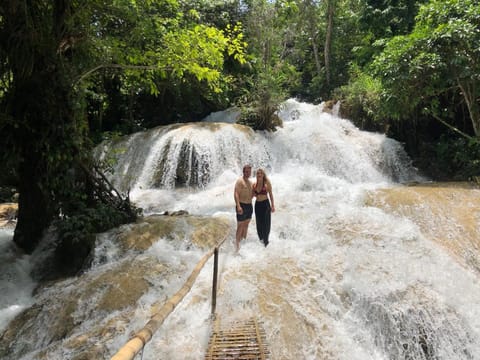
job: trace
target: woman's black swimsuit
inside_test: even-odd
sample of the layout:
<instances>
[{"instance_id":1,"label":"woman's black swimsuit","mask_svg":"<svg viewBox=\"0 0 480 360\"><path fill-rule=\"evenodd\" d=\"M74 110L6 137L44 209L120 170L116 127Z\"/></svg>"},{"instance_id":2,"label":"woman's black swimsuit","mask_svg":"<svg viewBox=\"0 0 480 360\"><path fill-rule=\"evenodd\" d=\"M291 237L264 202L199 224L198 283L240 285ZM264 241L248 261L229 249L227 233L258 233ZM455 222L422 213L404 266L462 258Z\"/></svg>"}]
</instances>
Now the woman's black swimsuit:
<instances>
[{"instance_id":1,"label":"woman's black swimsuit","mask_svg":"<svg viewBox=\"0 0 480 360\"><path fill-rule=\"evenodd\" d=\"M269 244L269 236L271 225L271 208L270 203L268 199L261 201L256 200L255 205L255 212L257 233L260 240L264 243L265 247Z\"/></svg>"}]
</instances>

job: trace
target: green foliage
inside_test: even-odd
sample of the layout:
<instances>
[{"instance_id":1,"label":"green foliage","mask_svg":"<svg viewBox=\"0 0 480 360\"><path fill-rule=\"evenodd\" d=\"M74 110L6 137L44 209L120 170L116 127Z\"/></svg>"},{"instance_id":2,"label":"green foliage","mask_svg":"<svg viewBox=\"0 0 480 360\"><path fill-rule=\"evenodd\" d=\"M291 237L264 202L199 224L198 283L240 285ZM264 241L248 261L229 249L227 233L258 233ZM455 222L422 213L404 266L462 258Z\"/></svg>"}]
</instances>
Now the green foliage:
<instances>
[{"instance_id":1,"label":"green foliage","mask_svg":"<svg viewBox=\"0 0 480 360\"><path fill-rule=\"evenodd\" d=\"M279 109L280 105L286 98L286 91L284 90L285 80L288 76L287 71L282 69L275 69L262 71L253 76L249 81L244 96L237 100L237 105L242 109L242 113L237 123L248 125L256 130L266 130L273 131L278 126L282 125L281 121L276 114Z\"/></svg>"},{"instance_id":2,"label":"green foliage","mask_svg":"<svg viewBox=\"0 0 480 360\"><path fill-rule=\"evenodd\" d=\"M480 9L474 0L433 0L420 8L415 28L411 34L392 38L388 43L384 52L375 59L372 68L375 74L380 77L386 91L384 98L389 113L395 118L405 119L420 108L426 114L431 114L435 117L444 117L445 109L437 99L440 94L460 94L464 99L476 135L480 135L480 112L478 100L480 93L480 49L478 45L480 41Z\"/></svg>"},{"instance_id":3,"label":"green foliage","mask_svg":"<svg viewBox=\"0 0 480 360\"><path fill-rule=\"evenodd\" d=\"M383 1L373 0L360 1L357 12L358 16L358 26L361 32L361 40L355 46L355 61L362 66L369 64L374 56L379 54L384 48L389 39L396 36L409 34L415 26L415 20L419 6L428 0L387 0Z\"/></svg>"},{"instance_id":4,"label":"green foliage","mask_svg":"<svg viewBox=\"0 0 480 360\"><path fill-rule=\"evenodd\" d=\"M89 266L89 262L92 258L92 253L95 246L95 234L102 232L133 220L126 215L126 213L103 203L98 203L93 207L84 207L81 204L82 210L77 210L75 214L71 216L65 216L55 222L59 243L56 248L55 253L55 261L54 265L56 274L49 276L70 276L75 274Z\"/></svg>"},{"instance_id":5,"label":"green foliage","mask_svg":"<svg viewBox=\"0 0 480 360\"><path fill-rule=\"evenodd\" d=\"M371 45L370 41L364 40L365 32L360 31L359 13L363 2L355 0L343 0L317 1L309 0L307 1L296 1L284 18L283 28L279 29L278 34L283 34L283 42L280 51L284 61L294 66L297 73L297 80L289 84L288 91L290 96L317 103L331 98L334 89L348 83L348 70L350 62L358 62L363 52L368 59ZM328 31L328 9L333 8L333 18L328 55L326 51ZM329 59L327 68L327 58Z\"/></svg>"},{"instance_id":6,"label":"green foliage","mask_svg":"<svg viewBox=\"0 0 480 360\"><path fill-rule=\"evenodd\" d=\"M298 73L281 52L288 38L285 33L288 22L286 18L296 11L294 3L287 1L279 1L274 3L263 0L255 0L250 2L245 28L246 35L249 39L249 48L250 53L249 62L251 69L250 73L242 78L242 90L235 103L242 108L242 114L238 123L246 124L257 130L274 130L276 126L280 126L281 122L276 113L281 103L288 95L288 88L295 85L299 78Z\"/></svg>"},{"instance_id":7,"label":"green foliage","mask_svg":"<svg viewBox=\"0 0 480 360\"><path fill-rule=\"evenodd\" d=\"M224 71L226 61L230 64L245 64L245 44L241 22L222 12L225 8L233 10L238 4L234 1L225 2L223 6L219 2L211 3L203 1L164 1L136 2L128 1L117 3L98 16L104 21L95 22L90 36L91 48L90 66L77 77L77 84L88 89L90 101L93 105L88 117L95 130L119 131L126 133L166 123L195 120L220 106L229 106L225 95L233 78ZM217 12L222 19L214 20Z\"/></svg>"},{"instance_id":8,"label":"green foliage","mask_svg":"<svg viewBox=\"0 0 480 360\"><path fill-rule=\"evenodd\" d=\"M96 216L88 213L99 204L76 167L79 160L89 164L91 146L105 138L167 123L197 120L209 112L235 104L243 108L241 122L257 129L273 130L280 124L276 114L280 103L289 95L316 102L335 97L342 101L342 115L352 118L363 128L381 130L387 121L435 118L448 121L466 133L480 134L480 24L480 8L475 0L333 0L329 1L253 0L144 0L92 0L76 2L38 0L31 2L8 0L0 5L0 146L0 162L4 171L0 182L21 185L24 192L36 186L30 211L34 215L37 200L45 200L43 213L63 213L66 217L65 227L96 222ZM452 164L452 170L468 174L475 170L475 147L466 141L442 142L437 152ZM328 10L334 10L331 44L327 46ZM89 232L97 226L84 225ZM74 231L63 231L67 238ZM463 120L468 116L471 124Z\"/></svg>"},{"instance_id":9,"label":"green foliage","mask_svg":"<svg viewBox=\"0 0 480 360\"><path fill-rule=\"evenodd\" d=\"M109 204L96 203L94 207L86 207L79 205L83 209L78 209L73 215L64 217L56 222L56 226L59 236L59 238L69 240L73 242L80 241L89 234L99 233L120 225L129 221L129 220L125 213L108 205Z\"/></svg>"},{"instance_id":10,"label":"green foliage","mask_svg":"<svg viewBox=\"0 0 480 360\"><path fill-rule=\"evenodd\" d=\"M444 135L439 140L434 146L433 150L435 159L433 170L431 164L430 169L436 178L442 180L451 180L449 179L462 180L477 176L480 174L480 142L476 139L470 139L453 137Z\"/></svg>"},{"instance_id":11,"label":"green foliage","mask_svg":"<svg viewBox=\"0 0 480 360\"><path fill-rule=\"evenodd\" d=\"M235 37L228 38L223 31L215 28L202 25L197 25L188 29L180 29L175 32L166 33L161 53L156 54L157 59L163 64L163 68L168 70L173 77L182 78L187 72L194 76L199 82L204 81L216 92L220 91L219 82L224 59L225 52L241 63L246 61L243 56L243 50L246 44L242 40L241 26L238 24L234 27L227 27L227 32ZM154 83L152 88L156 88Z\"/></svg>"},{"instance_id":12,"label":"green foliage","mask_svg":"<svg viewBox=\"0 0 480 360\"><path fill-rule=\"evenodd\" d=\"M191 16L196 12L192 9L186 14L182 13L179 4L171 0L170 4L177 4L170 14L151 6L136 6L137 15L132 25L133 31L131 36L122 37L117 39L119 49L125 55L112 58L112 62L125 65L127 76L141 83L154 94L158 94L162 91L158 86L161 80L179 80L190 74L199 81L204 81L212 90L217 91L225 56L229 56L241 63L245 62L243 54L246 43L242 39L242 28L240 23L233 25L227 24L224 30L197 22L197 16Z\"/></svg>"},{"instance_id":13,"label":"green foliage","mask_svg":"<svg viewBox=\"0 0 480 360\"><path fill-rule=\"evenodd\" d=\"M12 1L0 10L3 18L0 30L2 40L0 44L0 66L2 78L7 79L0 101L1 105L0 126L2 133L0 140L2 151L2 163L15 166L16 184L33 176L42 193L51 196L65 187L57 175L66 173L79 149L83 148L86 141L86 124L81 112L82 103L76 100L71 84L71 64L76 63L76 57L72 55L72 45L78 40L69 27L70 23L60 15L71 10L58 2L54 3L39 1L30 4ZM77 55L82 52L78 48Z\"/></svg>"},{"instance_id":14,"label":"green foliage","mask_svg":"<svg viewBox=\"0 0 480 360\"><path fill-rule=\"evenodd\" d=\"M360 12L360 22L362 30L368 33L372 33L376 39L390 38L394 36L407 34L411 32L415 24L415 18L420 4L425 2L425 0L367 0L363 2Z\"/></svg>"},{"instance_id":15,"label":"green foliage","mask_svg":"<svg viewBox=\"0 0 480 360\"><path fill-rule=\"evenodd\" d=\"M352 119L357 125L363 129L378 130L380 129L385 130L384 125L385 116L381 111L381 99L382 89L381 82L361 70L358 66L352 65L349 84L338 88L333 96L341 101L341 112L342 116Z\"/></svg>"},{"instance_id":16,"label":"green foliage","mask_svg":"<svg viewBox=\"0 0 480 360\"><path fill-rule=\"evenodd\" d=\"M266 103L261 106L254 108L243 107L241 110L241 114L239 119L237 122L240 124L248 126L255 130L260 130L275 131L276 127L281 127L283 123L277 114L278 107L273 104Z\"/></svg>"}]
</instances>

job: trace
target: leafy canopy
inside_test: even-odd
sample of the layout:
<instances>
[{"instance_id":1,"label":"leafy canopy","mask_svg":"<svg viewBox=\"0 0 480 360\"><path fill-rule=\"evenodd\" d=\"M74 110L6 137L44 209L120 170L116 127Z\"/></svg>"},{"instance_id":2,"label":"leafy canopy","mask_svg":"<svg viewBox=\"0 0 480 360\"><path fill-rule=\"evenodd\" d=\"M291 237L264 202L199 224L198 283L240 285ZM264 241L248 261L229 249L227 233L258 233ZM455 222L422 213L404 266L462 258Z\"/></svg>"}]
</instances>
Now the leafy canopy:
<instances>
[{"instance_id":1,"label":"leafy canopy","mask_svg":"<svg viewBox=\"0 0 480 360\"><path fill-rule=\"evenodd\" d=\"M151 93L158 94L158 85L162 79L179 80L191 75L199 81L205 81L214 91L220 91L219 83L221 82L223 65L226 58L230 57L241 63L245 62L244 53L246 45L243 36L241 24L229 24L223 29L201 23L197 12L193 9L183 12L180 2L175 0L145 1L124 0L112 2L110 11L101 14L94 11L90 28L91 50L90 68L78 77L82 79L101 68L122 68L130 82L149 88Z\"/></svg>"},{"instance_id":2,"label":"leafy canopy","mask_svg":"<svg viewBox=\"0 0 480 360\"><path fill-rule=\"evenodd\" d=\"M415 28L411 34L392 38L388 43L383 53L376 58L373 64L374 72L381 78L386 91L385 98L390 113L397 118L405 118L421 106L425 112L437 117L447 116L438 98L442 94L455 92L464 98L476 135L480 135L479 117L480 53L480 10L476 0L433 0L420 8Z\"/></svg>"}]
</instances>

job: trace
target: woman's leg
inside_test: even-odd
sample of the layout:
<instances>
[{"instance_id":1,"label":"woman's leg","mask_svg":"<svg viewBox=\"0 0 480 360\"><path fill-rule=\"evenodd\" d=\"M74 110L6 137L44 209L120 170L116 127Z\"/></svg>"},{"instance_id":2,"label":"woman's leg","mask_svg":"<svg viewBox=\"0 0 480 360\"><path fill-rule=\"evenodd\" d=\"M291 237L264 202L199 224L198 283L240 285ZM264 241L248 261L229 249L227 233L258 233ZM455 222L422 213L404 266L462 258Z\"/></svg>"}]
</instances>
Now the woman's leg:
<instances>
[{"instance_id":1,"label":"woman's leg","mask_svg":"<svg viewBox=\"0 0 480 360\"><path fill-rule=\"evenodd\" d=\"M265 218L264 222L265 226L264 233L263 242L264 240L264 245L267 246L269 242L269 237L271 226L271 208L269 203L267 200L267 206L265 210Z\"/></svg>"},{"instance_id":2,"label":"woman's leg","mask_svg":"<svg viewBox=\"0 0 480 360\"><path fill-rule=\"evenodd\" d=\"M261 208L261 202L256 201L255 204L255 214L256 226L257 234L260 240L262 240L262 225L264 220L263 219L263 213Z\"/></svg>"},{"instance_id":3,"label":"woman's leg","mask_svg":"<svg viewBox=\"0 0 480 360\"><path fill-rule=\"evenodd\" d=\"M255 211L256 221L257 233L260 240L266 245L268 245L268 238L270 230L270 205L268 200L257 202L255 204Z\"/></svg>"}]
</instances>

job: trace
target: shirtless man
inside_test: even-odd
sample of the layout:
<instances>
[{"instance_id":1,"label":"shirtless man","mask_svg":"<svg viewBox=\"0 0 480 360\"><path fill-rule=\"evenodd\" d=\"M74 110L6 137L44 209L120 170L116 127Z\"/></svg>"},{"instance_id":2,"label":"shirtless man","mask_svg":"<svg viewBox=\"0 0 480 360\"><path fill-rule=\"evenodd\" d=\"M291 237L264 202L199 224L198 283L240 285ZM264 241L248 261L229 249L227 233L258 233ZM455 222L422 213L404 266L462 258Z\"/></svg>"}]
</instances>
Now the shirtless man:
<instances>
[{"instance_id":1,"label":"shirtless man","mask_svg":"<svg viewBox=\"0 0 480 360\"><path fill-rule=\"evenodd\" d=\"M235 248L238 253L241 239L246 238L247 234L248 226L252 216L253 208L252 206L253 190L252 184L249 179L251 175L251 166L246 164L243 168L243 176L236 181L234 191L234 196L236 207L237 226Z\"/></svg>"}]
</instances>

